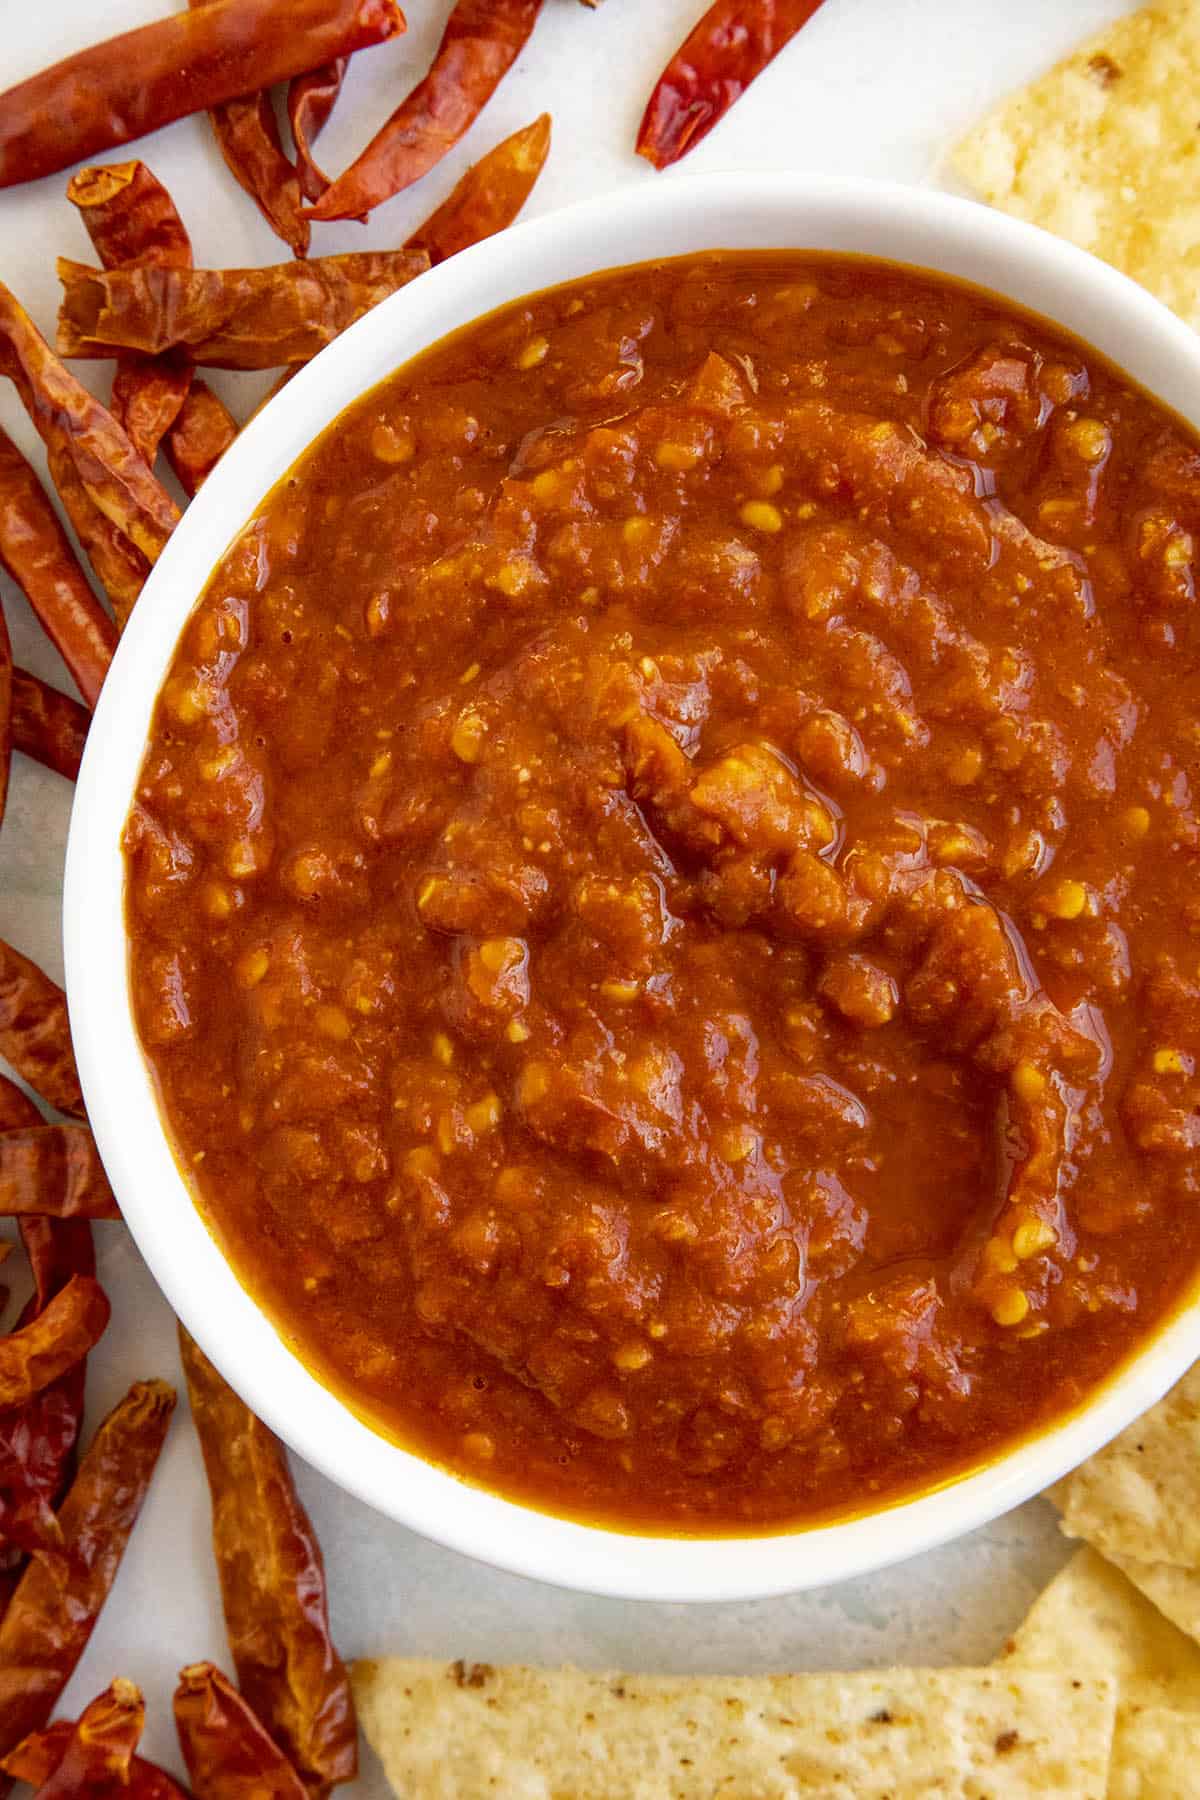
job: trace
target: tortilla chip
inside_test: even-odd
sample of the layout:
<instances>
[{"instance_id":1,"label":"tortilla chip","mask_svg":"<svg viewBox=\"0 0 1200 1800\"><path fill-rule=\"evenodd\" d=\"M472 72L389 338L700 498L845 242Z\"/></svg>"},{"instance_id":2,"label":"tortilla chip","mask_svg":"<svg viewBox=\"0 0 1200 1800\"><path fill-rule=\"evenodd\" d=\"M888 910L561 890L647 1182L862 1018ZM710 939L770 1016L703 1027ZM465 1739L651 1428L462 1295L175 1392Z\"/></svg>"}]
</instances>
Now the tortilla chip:
<instances>
[{"instance_id":1,"label":"tortilla chip","mask_svg":"<svg viewBox=\"0 0 1200 1800\"><path fill-rule=\"evenodd\" d=\"M723 1679L601 1675L576 1671L391 1660L358 1663L352 1675L361 1721L397 1795L409 1800L652 1800L699 1800L736 1794L738 1800L791 1800L807 1794L838 1800L924 1800L927 1796L1099 1800L1105 1795L1116 1685L1108 1679L1014 1669L881 1672Z\"/></svg>"},{"instance_id":2,"label":"tortilla chip","mask_svg":"<svg viewBox=\"0 0 1200 1800\"><path fill-rule=\"evenodd\" d=\"M1089 1547L1076 1553L1039 1597L1012 1638L1002 1666L1068 1670L1077 1675L1112 1677L1141 1704L1200 1710L1200 1647L1181 1631L1117 1569Z\"/></svg>"},{"instance_id":3,"label":"tortilla chip","mask_svg":"<svg viewBox=\"0 0 1200 1800\"><path fill-rule=\"evenodd\" d=\"M952 153L955 171L993 205L1052 230L1103 258L1142 283L1192 325L1200 327L1200 141L1196 100L1200 94L1200 0L1178 0L1145 8L1120 19L1035 82L999 104Z\"/></svg>"},{"instance_id":4,"label":"tortilla chip","mask_svg":"<svg viewBox=\"0 0 1200 1800\"><path fill-rule=\"evenodd\" d=\"M1174 1626L1194 1640L1200 1641L1200 1571L1186 1569L1167 1563L1158 1563L1123 1557L1115 1559L1116 1565L1140 1591Z\"/></svg>"},{"instance_id":5,"label":"tortilla chip","mask_svg":"<svg viewBox=\"0 0 1200 1800\"><path fill-rule=\"evenodd\" d=\"M1157 1405L1054 1488L1049 1496L1062 1512L1062 1528L1067 1536L1082 1538L1112 1559L1130 1558L1140 1562L1165 1562L1185 1568L1200 1568L1200 1367L1198 1363Z\"/></svg>"},{"instance_id":6,"label":"tortilla chip","mask_svg":"<svg viewBox=\"0 0 1200 1800\"><path fill-rule=\"evenodd\" d=\"M1175 1711L1168 1708L1152 1707L1133 1713L1122 1725L1114 1750L1108 1790L1109 1800L1195 1800L1200 1793L1200 1714Z\"/></svg>"}]
</instances>

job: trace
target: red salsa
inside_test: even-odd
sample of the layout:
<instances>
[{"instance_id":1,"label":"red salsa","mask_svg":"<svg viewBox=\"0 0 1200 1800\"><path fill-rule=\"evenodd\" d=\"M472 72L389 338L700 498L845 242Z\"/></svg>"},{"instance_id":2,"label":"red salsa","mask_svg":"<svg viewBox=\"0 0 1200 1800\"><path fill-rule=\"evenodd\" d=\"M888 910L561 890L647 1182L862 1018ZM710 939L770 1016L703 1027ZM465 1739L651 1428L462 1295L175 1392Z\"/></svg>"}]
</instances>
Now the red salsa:
<instances>
[{"instance_id":1,"label":"red salsa","mask_svg":"<svg viewBox=\"0 0 1200 1800\"><path fill-rule=\"evenodd\" d=\"M1087 347L985 293L868 260L739 252L616 271L512 305L437 345L349 408L270 495L214 573L182 636L156 712L127 836L131 979L140 1031L196 1199L243 1280L316 1372L380 1428L452 1470L542 1508L640 1529L758 1531L872 1506L965 1469L1077 1405L1186 1298L1200 1267L1200 903L1195 783L1200 769L1200 448L1178 420Z\"/></svg>"}]
</instances>

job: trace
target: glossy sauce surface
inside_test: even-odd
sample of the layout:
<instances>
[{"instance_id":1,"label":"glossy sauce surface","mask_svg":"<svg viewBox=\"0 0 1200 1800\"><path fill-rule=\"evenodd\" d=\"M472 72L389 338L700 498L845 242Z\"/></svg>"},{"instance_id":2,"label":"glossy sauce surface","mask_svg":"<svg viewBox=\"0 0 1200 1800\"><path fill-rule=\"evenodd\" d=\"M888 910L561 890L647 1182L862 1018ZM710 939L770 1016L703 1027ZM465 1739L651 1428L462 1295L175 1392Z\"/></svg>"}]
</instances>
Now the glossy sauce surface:
<instances>
[{"instance_id":1,"label":"glossy sauce surface","mask_svg":"<svg viewBox=\"0 0 1200 1800\"><path fill-rule=\"evenodd\" d=\"M1195 794L1200 687L1194 583L1200 452L1182 426L1087 348L979 292L866 261L784 254L698 257L609 274L506 309L437 346L350 408L269 498L214 574L184 633L159 703L127 840L133 994L169 1124L204 1211L243 1278L314 1368L383 1429L462 1474L543 1507L643 1529L750 1531L862 1508L941 1479L1073 1406L1165 1317L1198 1272L1200 940Z\"/></svg>"}]
</instances>

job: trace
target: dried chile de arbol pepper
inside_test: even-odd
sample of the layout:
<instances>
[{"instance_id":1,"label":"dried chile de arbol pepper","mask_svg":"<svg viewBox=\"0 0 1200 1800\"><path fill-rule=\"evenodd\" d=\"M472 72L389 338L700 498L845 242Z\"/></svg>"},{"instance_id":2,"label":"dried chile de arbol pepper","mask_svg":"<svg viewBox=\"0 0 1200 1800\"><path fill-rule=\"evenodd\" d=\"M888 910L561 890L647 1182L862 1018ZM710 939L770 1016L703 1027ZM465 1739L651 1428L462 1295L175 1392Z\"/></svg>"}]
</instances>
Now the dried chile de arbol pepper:
<instances>
[{"instance_id":1,"label":"dried chile de arbol pepper","mask_svg":"<svg viewBox=\"0 0 1200 1800\"><path fill-rule=\"evenodd\" d=\"M62 1533L54 1510L70 1482L84 1405L86 1365L83 1358L21 1407L0 1412L0 1537L28 1552L61 1549ZM35 1291L18 1320L19 1329L38 1316L73 1278L94 1278L95 1257L89 1225L82 1221L61 1222L39 1216L20 1220L21 1235L34 1276Z\"/></svg>"},{"instance_id":2,"label":"dried chile de arbol pepper","mask_svg":"<svg viewBox=\"0 0 1200 1800\"><path fill-rule=\"evenodd\" d=\"M14 1081L0 1074L0 1132L40 1125L43 1121L42 1114L34 1103Z\"/></svg>"},{"instance_id":3,"label":"dried chile de arbol pepper","mask_svg":"<svg viewBox=\"0 0 1200 1800\"><path fill-rule=\"evenodd\" d=\"M64 1554L53 1559L35 1558L26 1569L0 1622L0 1758L5 1757L32 1732L43 1727L88 1641L110 1589L161 1451L176 1399L168 1384L153 1381L136 1383L98 1428L58 1514Z\"/></svg>"},{"instance_id":4,"label":"dried chile de arbol pepper","mask_svg":"<svg viewBox=\"0 0 1200 1800\"><path fill-rule=\"evenodd\" d=\"M263 369L306 361L373 306L429 267L428 256L417 250L352 253L260 268L217 270L97 270L60 258L57 271L64 290L58 321L58 342L62 355L97 358L131 349L153 354L178 347L197 363L236 369Z\"/></svg>"},{"instance_id":5,"label":"dried chile de arbol pepper","mask_svg":"<svg viewBox=\"0 0 1200 1800\"><path fill-rule=\"evenodd\" d=\"M0 1761L4 1774L32 1785L40 1796L50 1795L53 1800L107 1800L109 1794L127 1800L186 1800L184 1792L165 1771L134 1754L145 1716L141 1693L133 1683L119 1678L89 1705L76 1723L64 1719L31 1734Z\"/></svg>"},{"instance_id":6,"label":"dried chile de arbol pepper","mask_svg":"<svg viewBox=\"0 0 1200 1800\"><path fill-rule=\"evenodd\" d=\"M93 1277L73 1275L63 1288L24 1325L0 1338L0 1410L21 1406L80 1362L106 1329L112 1308L103 1289Z\"/></svg>"},{"instance_id":7,"label":"dried chile de arbol pepper","mask_svg":"<svg viewBox=\"0 0 1200 1800\"><path fill-rule=\"evenodd\" d=\"M0 822L3 818L6 808L12 748L13 664L7 622L0 608Z\"/></svg>"},{"instance_id":8,"label":"dried chile de arbol pepper","mask_svg":"<svg viewBox=\"0 0 1200 1800\"><path fill-rule=\"evenodd\" d=\"M640 126L636 151L660 170L679 160L713 128L745 90L819 8L823 0L716 0L669 62L655 86Z\"/></svg>"},{"instance_id":9,"label":"dried chile de arbol pepper","mask_svg":"<svg viewBox=\"0 0 1200 1800\"><path fill-rule=\"evenodd\" d=\"M296 257L306 256L311 232L302 214L302 195L297 171L284 152L271 94L265 87L211 108L209 114L214 134L226 164L244 191L252 198L272 229L287 243ZM193 11L210 4L213 0L188 0Z\"/></svg>"},{"instance_id":10,"label":"dried chile de arbol pepper","mask_svg":"<svg viewBox=\"0 0 1200 1800\"><path fill-rule=\"evenodd\" d=\"M514 222L539 176L550 150L551 116L543 113L535 122L508 137L468 170L445 201L410 238L406 247L426 250L433 266L472 244L492 236Z\"/></svg>"},{"instance_id":11,"label":"dried chile de arbol pepper","mask_svg":"<svg viewBox=\"0 0 1200 1800\"><path fill-rule=\"evenodd\" d=\"M12 747L70 780L77 779L91 714L78 702L20 667L14 666L12 676Z\"/></svg>"},{"instance_id":12,"label":"dried chile de arbol pepper","mask_svg":"<svg viewBox=\"0 0 1200 1800\"><path fill-rule=\"evenodd\" d=\"M331 183L313 159L312 147L329 119L340 93L349 59L344 57L294 78L288 86L287 109L296 155L297 174L304 197L310 201L318 200Z\"/></svg>"},{"instance_id":13,"label":"dried chile de arbol pepper","mask_svg":"<svg viewBox=\"0 0 1200 1800\"><path fill-rule=\"evenodd\" d=\"M134 161L90 167L78 172L68 184L67 195L78 211L104 267L191 267L192 253L189 236L167 191L143 162ZM121 358L113 380L111 409L148 465L153 465L160 441L179 413L191 382L191 367L185 358Z\"/></svg>"},{"instance_id":14,"label":"dried chile de arbol pepper","mask_svg":"<svg viewBox=\"0 0 1200 1800\"><path fill-rule=\"evenodd\" d=\"M182 1669L174 1698L174 1715L180 1744L196 1800L307 1800L307 1790L286 1756L227 1678L212 1663L199 1663Z\"/></svg>"},{"instance_id":15,"label":"dried chile de arbol pepper","mask_svg":"<svg viewBox=\"0 0 1200 1800\"><path fill-rule=\"evenodd\" d=\"M67 197L77 209L98 256L105 267L130 266L190 267L193 253L188 233L167 190L140 159L126 162L88 166L76 172L67 184Z\"/></svg>"},{"instance_id":16,"label":"dried chile de arbol pepper","mask_svg":"<svg viewBox=\"0 0 1200 1800\"><path fill-rule=\"evenodd\" d=\"M84 1108L70 1036L65 998L62 991L37 965L0 939L0 1051L15 1071L58 1111L82 1117Z\"/></svg>"},{"instance_id":17,"label":"dried chile de arbol pepper","mask_svg":"<svg viewBox=\"0 0 1200 1800\"><path fill-rule=\"evenodd\" d=\"M120 624L127 617L152 562L157 558L178 519L178 510L115 418L83 387L54 354L15 297L0 282L0 373L12 379L46 446L51 475L74 528L114 606Z\"/></svg>"},{"instance_id":18,"label":"dried chile de arbol pepper","mask_svg":"<svg viewBox=\"0 0 1200 1800\"><path fill-rule=\"evenodd\" d=\"M5 433L0 430L0 562L20 588L89 705L95 704L117 640L116 628L94 594L45 491L31 466Z\"/></svg>"},{"instance_id":19,"label":"dried chile de arbol pepper","mask_svg":"<svg viewBox=\"0 0 1200 1800\"><path fill-rule=\"evenodd\" d=\"M468 130L522 50L536 22L543 0L456 0L428 73L404 100L351 166L329 186L309 212L312 219L359 218L427 173Z\"/></svg>"},{"instance_id":20,"label":"dried chile de arbol pepper","mask_svg":"<svg viewBox=\"0 0 1200 1800\"><path fill-rule=\"evenodd\" d=\"M84 1709L65 1744L61 1760L38 1791L48 1800L83 1800L127 1791L133 1758L144 1727L145 1709L142 1694L132 1682L118 1678Z\"/></svg>"},{"instance_id":21,"label":"dried chile de arbol pepper","mask_svg":"<svg viewBox=\"0 0 1200 1800\"><path fill-rule=\"evenodd\" d=\"M0 95L0 187L36 179L141 136L177 119L287 80L332 59L390 38L404 29L404 17L394 0L216 0L197 11L174 14L79 52Z\"/></svg>"},{"instance_id":22,"label":"dried chile de arbol pepper","mask_svg":"<svg viewBox=\"0 0 1200 1800\"><path fill-rule=\"evenodd\" d=\"M193 383L179 416L166 437L164 447L168 462L188 497L194 497L226 450L238 435L239 426L226 406L206 383L197 379Z\"/></svg>"},{"instance_id":23,"label":"dried chile de arbol pepper","mask_svg":"<svg viewBox=\"0 0 1200 1800\"><path fill-rule=\"evenodd\" d=\"M121 1217L90 1131L85 1125L40 1124L0 1134L0 1216L37 1215L58 1218L115 1219Z\"/></svg>"},{"instance_id":24,"label":"dried chile de arbol pepper","mask_svg":"<svg viewBox=\"0 0 1200 1800\"><path fill-rule=\"evenodd\" d=\"M296 1492L283 1446L231 1389L181 1326L181 1355L212 1498L214 1546L229 1641L243 1698L290 1760L311 1794L324 1794L331 1786L353 1779L357 1763L357 1727L348 1677L330 1637L323 1559L311 1522Z\"/></svg>"}]
</instances>

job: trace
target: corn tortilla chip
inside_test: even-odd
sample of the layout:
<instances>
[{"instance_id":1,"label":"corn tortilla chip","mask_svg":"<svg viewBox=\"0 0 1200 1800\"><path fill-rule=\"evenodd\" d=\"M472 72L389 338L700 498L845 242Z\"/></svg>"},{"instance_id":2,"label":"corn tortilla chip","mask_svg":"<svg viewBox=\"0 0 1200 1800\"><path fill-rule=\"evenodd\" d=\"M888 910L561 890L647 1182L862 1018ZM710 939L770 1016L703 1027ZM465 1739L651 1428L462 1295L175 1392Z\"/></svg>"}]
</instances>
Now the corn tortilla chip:
<instances>
[{"instance_id":1,"label":"corn tortilla chip","mask_svg":"<svg viewBox=\"0 0 1200 1800\"><path fill-rule=\"evenodd\" d=\"M1181 1568L1173 1564L1120 1557L1115 1559L1116 1565L1127 1577L1179 1631L1200 1642L1200 1571Z\"/></svg>"},{"instance_id":2,"label":"corn tortilla chip","mask_svg":"<svg viewBox=\"0 0 1200 1800\"><path fill-rule=\"evenodd\" d=\"M1136 1710L1123 1722L1114 1749L1108 1790L1109 1800L1196 1800L1200 1793L1200 1715L1158 1707Z\"/></svg>"},{"instance_id":3,"label":"corn tortilla chip","mask_svg":"<svg viewBox=\"0 0 1200 1800\"><path fill-rule=\"evenodd\" d=\"M1062 1530L1069 1536L1083 1539L1111 1558L1130 1558L1140 1562L1166 1562L1186 1568L1200 1568L1200 1367L1198 1363L1158 1404L1049 1492L1062 1514Z\"/></svg>"},{"instance_id":4,"label":"corn tortilla chip","mask_svg":"<svg viewBox=\"0 0 1200 1800\"><path fill-rule=\"evenodd\" d=\"M1200 326L1200 0L1174 0L1124 16L1032 84L998 104L952 153L955 172L993 205L1052 230L1105 259L1145 285L1193 326Z\"/></svg>"},{"instance_id":5,"label":"corn tortilla chip","mask_svg":"<svg viewBox=\"0 0 1200 1800\"><path fill-rule=\"evenodd\" d=\"M1177 1793L1200 1795L1200 1762L1179 1775L1192 1786L1171 1786L1169 1761L1182 1743L1193 1740L1200 1749L1200 1647L1168 1621L1125 1577L1094 1550L1087 1547L1076 1554L1040 1596L1013 1637L1000 1666L1070 1670L1077 1675L1113 1678L1117 1684L1117 1704L1108 1795L1165 1797Z\"/></svg>"},{"instance_id":6,"label":"corn tortilla chip","mask_svg":"<svg viewBox=\"0 0 1200 1800\"><path fill-rule=\"evenodd\" d=\"M1089 1676L1110 1676L1120 1683L1122 1694L1130 1690L1140 1704L1195 1709L1200 1719L1200 1647L1181 1631L1117 1569L1094 1550L1086 1548L1076 1553L1038 1598L1011 1640L1002 1667L1015 1663L1031 1668L1058 1669Z\"/></svg>"},{"instance_id":7,"label":"corn tortilla chip","mask_svg":"<svg viewBox=\"0 0 1200 1800\"><path fill-rule=\"evenodd\" d=\"M1085 1800L1105 1796L1116 1687L1110 1679L1014 1668L726 1678L649 1677L398 1660L358 1663L352 1674L360 1718L397 1794L409 1800L661 1800L788 1800L817 1794L824 1800L983 1800Z\"/></svg>"}]
</instances>

